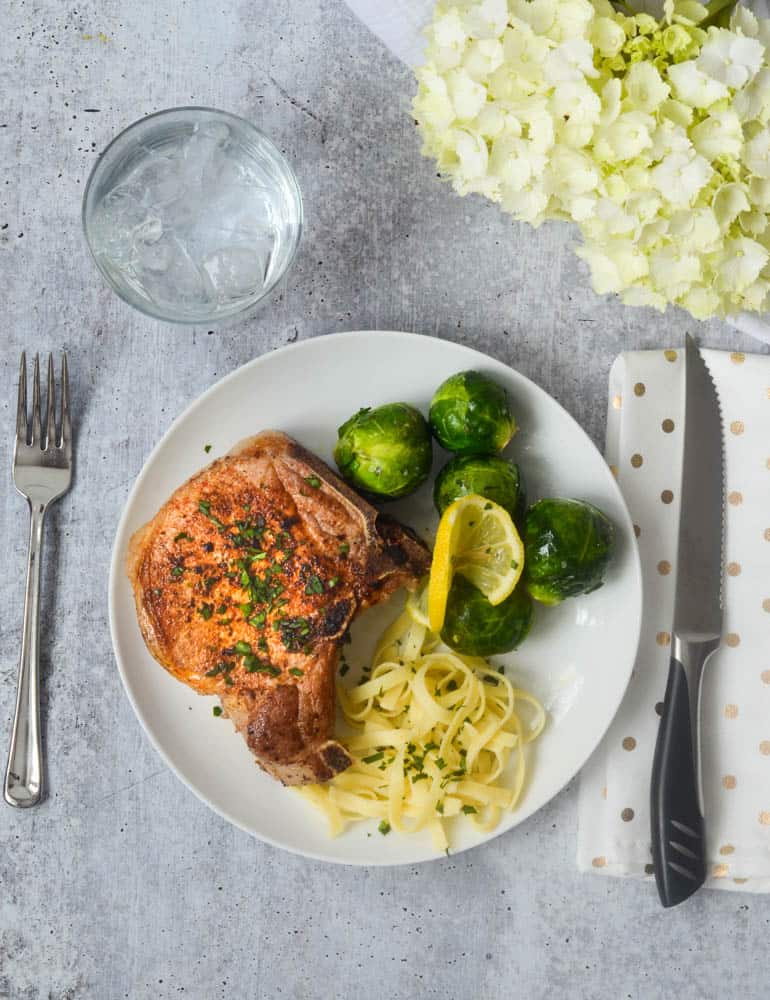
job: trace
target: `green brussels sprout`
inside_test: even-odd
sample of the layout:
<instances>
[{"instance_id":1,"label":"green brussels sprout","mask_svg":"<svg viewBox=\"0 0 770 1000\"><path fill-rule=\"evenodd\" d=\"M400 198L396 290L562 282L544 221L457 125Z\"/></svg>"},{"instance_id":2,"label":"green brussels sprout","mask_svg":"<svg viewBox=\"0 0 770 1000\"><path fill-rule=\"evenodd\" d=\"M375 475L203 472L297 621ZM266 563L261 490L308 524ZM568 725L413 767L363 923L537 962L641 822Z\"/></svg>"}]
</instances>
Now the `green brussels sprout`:
<instances>
[{"instance_id":1,"label":"green brussels sprout","mask_svg":"<svg viewBox=\"0 0 770 1000\"><path fill-rule=\"evenodd\" d=\"M440 515L453 501L470 494L478 494L500 505L517 521L522 517L526 503L524 490L518 466L509 460L496 456L469 456L455 456L446 464L436 478L433 495L436 508Z\"/></svg>"},{"instance_id":2,"label":"green brussels sprout","mask_svg":"<svg viewBox=\"0 0 770 1000\"><path fill-rule=\"evenodd\" d=\"M393 403L374 408L363 408L339 428L334 457L342 476L356 488L380 498L398 498L413 492L429 475L432 463L432 443L428 426L423 416L413 407L404 403Z\"/></svg>"},{"instance_id":3,"label":"green brussels sprout","mask_svg":"<svg viewBox=\"0 0 770 1000\"><path fill-rule=\"evenodd\" d=\"M523 538L525 549L525 576L529 592L536 600L548 605L554 605L569 597L590 593L602 585L605 571L613 555L614 543L614 526L601 510L587 502L570 499L543 499L532 505L525 514Z\"/></svg>"},{"instance_id":4,"label":"green brussels sprout","mask_svg":"<svg viewBox=\"0 0 770 1000\"><path fill-rule=\"evenodd\" d=\"M511 595L498 605L492 606L480 591L464 577L458 574L454 577L448 598L441 638L450 647L460 653L485 657L508 652L520 644L529 632L533 614L533 604L529 595L523 587L516 588Z\"/></svg>"},{"instance_id":5,"label":"green brussels sprout","mask_svg":"<svg viewBox=\"0 0 770 1000\"><path fill-rule=\"evenodd\" d=\"M446 450L462 455L494 453L503 449L516 431L516 425L508 404L507 393L501 386L483 374L472 370L453 375L442 383L436 391L431 402L429 415L432 431L438 441Z\"/></svg>"}]
</instances>

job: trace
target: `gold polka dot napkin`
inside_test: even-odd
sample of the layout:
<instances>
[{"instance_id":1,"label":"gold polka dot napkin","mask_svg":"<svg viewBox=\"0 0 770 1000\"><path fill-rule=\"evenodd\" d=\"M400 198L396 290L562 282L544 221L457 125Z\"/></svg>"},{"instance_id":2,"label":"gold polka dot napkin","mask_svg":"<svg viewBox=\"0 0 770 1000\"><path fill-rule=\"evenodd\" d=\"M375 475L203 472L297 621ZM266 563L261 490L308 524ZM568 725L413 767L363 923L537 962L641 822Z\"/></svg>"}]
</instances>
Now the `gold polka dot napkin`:
<instances>
[{"instance_id":1,"label":"gold polka dot napkin","mask_svg":"<svg viewBox=\"0 0 770 1000\"><path fill-rule=\"evenodd\" d=\"M770 356L702 351L719 391L723 417L726 466L725 608L722 646L705 668L703 701L703 769L708 845L709 886L770 893ZM629 353L617 358L610 375L607 456L627 502L637 535L643 574L644 605L640 647L628 691L606 737L582 772L579 799L578 865L583 870L619 875L652 876L649 799L652 759L668 669L675 584L682 445L684 370L682 353L670 350Z\"/></svg>"}]
</instances>

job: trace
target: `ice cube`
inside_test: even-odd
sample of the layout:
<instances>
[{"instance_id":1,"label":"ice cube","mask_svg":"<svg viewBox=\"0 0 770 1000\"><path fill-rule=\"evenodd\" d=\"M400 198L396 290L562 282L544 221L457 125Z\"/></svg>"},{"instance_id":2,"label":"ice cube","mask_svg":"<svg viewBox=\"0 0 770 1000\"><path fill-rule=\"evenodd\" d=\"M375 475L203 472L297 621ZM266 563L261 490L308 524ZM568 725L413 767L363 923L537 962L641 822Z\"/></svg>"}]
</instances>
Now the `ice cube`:
<instances>
[{"instance_id":1,"label":"ice cube","mask_svg":"<svg viewBox=\"0 0 770 1000\"><path fill-rule=\"evenodd\" d=\"M269 267L271 248L264 245L250 248L240 247L223 247L206 257L202 265L202 269L216 298L220 303L224 303L248 297L263 288Z\"/></svg>"},{"instance_id":2,"label":"ice cube","mask_svg":"<svg viewBox=\"0 0 770 1000\"><path fill-rule=\"evenodd\" d=\"M179 197L183 187L183 178L179 163L170 157L156 153L152 153L147 161L139 165L131 174L131 182L142 190L142 203L151 208L157 209Z\"/></svg>"},{"instance_id":3,"label":"ice cube","mask_svg":"<svg viewBox=\"0 0 770 1000\"><path fill-rule=\"evenodd\" d=\"M204 178L211 163L216 157L217 152L224 148L230 137L230 128L222 123L203 123L195 126L191 135L181 147L181 158L180 165L183 184L188 188L199 189L204 186Z\"/></svg>"},{"instance_id":4,"label":"ice cube","mask_svg":"<svg viewBox=\"0 0 770 1000\"><path fill-rule=\"evenodd\" d=\"M201 272L180 241L174 236L164 233L159 241L143 249L144 257L137 261L136 272L149 299L157 305L176 307L180 306L187 307L207 304L210 298Z\"/></svg>"}]
</instances>

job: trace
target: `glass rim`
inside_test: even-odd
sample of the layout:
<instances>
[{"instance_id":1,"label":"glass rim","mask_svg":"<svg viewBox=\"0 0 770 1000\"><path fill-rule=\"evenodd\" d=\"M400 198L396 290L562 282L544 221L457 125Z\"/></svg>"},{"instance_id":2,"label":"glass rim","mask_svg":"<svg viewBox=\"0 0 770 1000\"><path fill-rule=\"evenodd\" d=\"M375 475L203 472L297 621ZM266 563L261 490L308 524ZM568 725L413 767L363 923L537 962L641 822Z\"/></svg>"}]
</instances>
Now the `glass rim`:
<instances>
[{"instance_id":1,"label":"glass rim","mask_svg":"<svg viewBox=\"0 0 770 1000\"><path fill-rule=\"evenodd\" d=\"M182 326L194 326L219 324L249 312L267 298L284 279L292 266L300 245L304 226L304 205L301 189L295 172L287 157L280 151L273 140L249 120L231 112L203 105L181 105L153 112L133 121L114 136L99 154L90 171L85 185L81 202L81 226L91 259L109 287L126 304L146 316L159 321ZM98 260L90 239L86 208L89 194L99 170L112 148L134 130L151 120L173 114L190 112L210 114L236 122L257 135L284 168L297 207L297 224L296 235L285 263L279 275L268 285L264 287L259 295L246 303L221 311L215 316L196 318L172 316L131 300Z\"/></svg>"}]
</instances>

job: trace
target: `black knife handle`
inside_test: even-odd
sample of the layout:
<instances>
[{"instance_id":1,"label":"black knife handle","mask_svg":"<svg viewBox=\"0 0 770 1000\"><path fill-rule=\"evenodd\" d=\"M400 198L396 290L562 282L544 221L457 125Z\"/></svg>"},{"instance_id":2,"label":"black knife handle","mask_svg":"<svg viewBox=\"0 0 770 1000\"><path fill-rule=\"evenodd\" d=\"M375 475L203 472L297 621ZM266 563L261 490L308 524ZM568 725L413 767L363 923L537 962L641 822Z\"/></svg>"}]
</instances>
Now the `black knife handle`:
<instances>
[{"instance_id":1,"label":"black knife handle","mask_svg":"<svg viewBox=\"0 0 770 1000\"><path fill-rule=\"evenodd\" d=\"M706 876L704 821L701 813L696 743L698 691L702 662L697 670L686 671L682 663L672 655L670 665L663 712L659 727L653 763L651 791L652 851L656 882L663 907L671 907L685 900L703 884Z\"/></svg>"}]
</instances>

